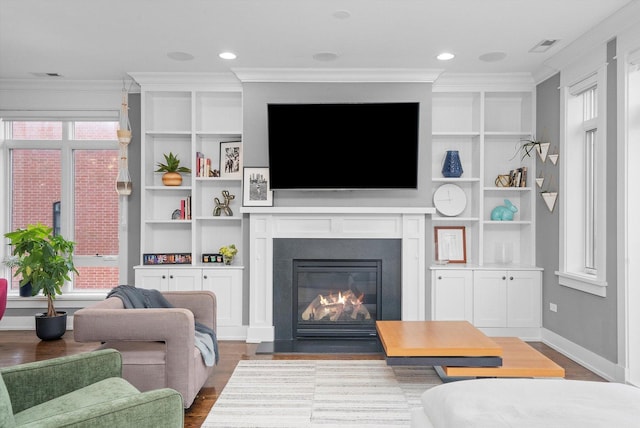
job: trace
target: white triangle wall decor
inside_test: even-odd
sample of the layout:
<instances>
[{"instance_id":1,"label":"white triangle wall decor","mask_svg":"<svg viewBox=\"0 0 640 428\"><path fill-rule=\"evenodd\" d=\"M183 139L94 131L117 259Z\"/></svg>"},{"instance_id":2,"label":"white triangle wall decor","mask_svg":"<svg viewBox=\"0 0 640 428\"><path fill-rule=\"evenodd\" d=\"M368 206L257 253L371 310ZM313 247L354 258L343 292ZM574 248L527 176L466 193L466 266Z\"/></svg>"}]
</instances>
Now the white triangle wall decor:
<instances>
[{"instance_id":1,"label":"white triangle wall decor","mask_svg":"<svg viewBox=\"0 0 640 428\"><path fill-rule=\"evenodd\" d=\"M554 165L556 165L558 158L559 155L557 154L549 154L548 156L550 160L553 164Z\"/></svg>"},{"instance_id":2,"label":"white triangle wall decor","mask_svg":"<svg viewBox=\"0 0 640 428\"><path fill-rule=\"evenodd\" d=\"M553 212L557 198L557 192L542 192L541 195L550 212Z\"/></svg>"},{"instance_id":3,"label":"white triangle wall decor","mask_svg":"<svg viewBox=\"0 0 640 428\"><path fill-rule=\"evenodd\" d=\"M544 182L544 177L540 177L535 179L536 185L541 189Z\"/></svg>"},{"instance_id":4,"label":"white triangle wall decor","mask_svg":"<svg viewBox=\"0 0 640 428\"><path fill-rule=\"evenodd\" d=\"M540 160L544 163L546 159L547 155L550 145L550 143L540 143L537 150Z\"/></svg>"}]
</instances>

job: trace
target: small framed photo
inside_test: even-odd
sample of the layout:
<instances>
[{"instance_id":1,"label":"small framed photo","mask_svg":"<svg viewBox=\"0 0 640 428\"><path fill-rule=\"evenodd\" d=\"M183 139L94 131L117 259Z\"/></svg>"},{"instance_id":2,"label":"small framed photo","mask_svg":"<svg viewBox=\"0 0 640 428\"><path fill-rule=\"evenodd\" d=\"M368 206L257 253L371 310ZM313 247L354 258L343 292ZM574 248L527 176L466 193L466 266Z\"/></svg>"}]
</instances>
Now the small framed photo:
<instances>
[{"instance_id":1,"label":"small framed photo","mask_svg":"<svg viewBox=\"0 0 640 428\"><path fill-rule=\"evenodd\" d=\"M466 228L463 226L438 226L434 228L435 250L435 261L440 264L451 263L466 263Z\"/></svg>"},{"instance_id":2,"label":"small framed photo","mask_svg":"<svg viewBox=\"0 0 640 428\"><path fill-rule=\"evenodd\" d=\"M242 178L242 143L239 141L235 142L220 142L220 162L219 169L221 178Z\"/></svg>"},{"instance_id":3,"label":"small framed photo","mask_svg":"<svg viewBox=\"0 0 640 428\"><path fill-rule=\"evenodd\" d=\"M273 191L270 190L269 171L269 167L245 167L243 174L243 206L273 206Z\"/></svg>"}]
</instances>

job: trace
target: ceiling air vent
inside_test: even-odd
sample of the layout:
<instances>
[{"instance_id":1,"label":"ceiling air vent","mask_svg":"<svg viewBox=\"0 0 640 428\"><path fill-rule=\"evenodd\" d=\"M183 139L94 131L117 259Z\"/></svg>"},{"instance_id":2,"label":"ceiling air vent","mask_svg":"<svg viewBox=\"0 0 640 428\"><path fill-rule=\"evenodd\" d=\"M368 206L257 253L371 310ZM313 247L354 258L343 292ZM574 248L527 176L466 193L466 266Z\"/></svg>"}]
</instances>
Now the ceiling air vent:
<instances>
[{"instance_id":1,"label":"ceiling air vent","mask_svg":"<svg viewBox=\"0 0 640 428\"><path fill-rule=\"evenodd\" d=\"M557 43L560 40L554 39L545 39L547 40L543 40L529 50L529 52L536 53L541 53L545 52Z\"/></svg>"}]
</instances>

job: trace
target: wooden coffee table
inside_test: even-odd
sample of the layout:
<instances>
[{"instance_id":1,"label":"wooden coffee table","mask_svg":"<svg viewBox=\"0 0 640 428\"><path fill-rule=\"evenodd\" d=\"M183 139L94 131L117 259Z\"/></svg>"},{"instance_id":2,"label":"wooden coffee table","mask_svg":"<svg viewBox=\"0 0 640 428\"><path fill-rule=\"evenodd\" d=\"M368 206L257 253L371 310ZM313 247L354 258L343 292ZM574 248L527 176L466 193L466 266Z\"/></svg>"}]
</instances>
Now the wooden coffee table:
<instances>
[{"instance_id":1,"label":"wooden coffee table","mask_svg":"<svg viewBox=\"0 0 640 428\"><path fill-rule=\"evenodd\" d=\"M386 355L387 365L414 365L478 367L498 367L502 365L503 348L467 321L377 321L376 326L378 334Z\"/></svg>"}]
</instances>

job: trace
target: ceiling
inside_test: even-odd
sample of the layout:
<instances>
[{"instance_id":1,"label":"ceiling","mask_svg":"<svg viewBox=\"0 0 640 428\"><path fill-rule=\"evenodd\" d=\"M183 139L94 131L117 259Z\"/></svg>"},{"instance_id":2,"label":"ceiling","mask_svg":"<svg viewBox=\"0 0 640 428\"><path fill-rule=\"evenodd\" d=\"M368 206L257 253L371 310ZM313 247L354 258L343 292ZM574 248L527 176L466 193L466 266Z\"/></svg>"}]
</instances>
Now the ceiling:
<instances>
[{"instance_id":1,"label":"ceiling","mask_svg":"<svg viewBox=\"0 0 640 428\"><path fill-rule=\"evenodd\" d=\"M48 73L59 73L50 79L79 80L123 80L128 72L224 72L248 68L343 69L366 68L435 69L453 73L478 73L529 72L533 75L546 68L545 61L597 24L627 4L640 0L90 0L0 0L0 79L42 79ZM559 40L548 51L537 54L529 51L543 40ZM443 51L451 51L457 57L447 62L438 61L434 56ZM223 51L234 51L237 55L236 60L222 60L217 55Z\"/></svg>"}]
</instances>

